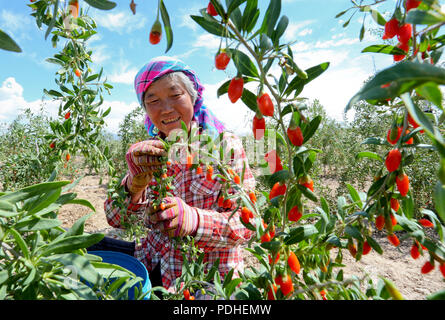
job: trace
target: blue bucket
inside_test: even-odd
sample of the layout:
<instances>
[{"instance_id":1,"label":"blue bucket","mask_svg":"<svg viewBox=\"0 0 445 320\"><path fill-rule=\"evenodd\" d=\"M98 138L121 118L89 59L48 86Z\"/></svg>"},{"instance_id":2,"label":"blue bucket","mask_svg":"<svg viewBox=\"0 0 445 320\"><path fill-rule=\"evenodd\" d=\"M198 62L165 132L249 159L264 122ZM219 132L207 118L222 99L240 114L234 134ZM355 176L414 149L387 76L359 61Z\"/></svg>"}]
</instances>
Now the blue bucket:
<instances>
[{"instance_id":1,"label":"blue bucket","mask_svg":"<svg viewBox=\"0 0 445 320\"><path fill-rule=\"evenodd\" d=\"M149 292L151 289L151 283L149 278L149 274L144 264L132 256L120 252L112 251L90 251L89 254L97 255L101 257L103 262L118 265L132 272L137 276L143 279L142 284L142 292L145 293ZM134 288L139 285L139 283L130 288L128 292L128 297L130 300L134 300ZM144 300L149 300L151 293L148 293L144 298Z\"/></svg>"}]
</instances>

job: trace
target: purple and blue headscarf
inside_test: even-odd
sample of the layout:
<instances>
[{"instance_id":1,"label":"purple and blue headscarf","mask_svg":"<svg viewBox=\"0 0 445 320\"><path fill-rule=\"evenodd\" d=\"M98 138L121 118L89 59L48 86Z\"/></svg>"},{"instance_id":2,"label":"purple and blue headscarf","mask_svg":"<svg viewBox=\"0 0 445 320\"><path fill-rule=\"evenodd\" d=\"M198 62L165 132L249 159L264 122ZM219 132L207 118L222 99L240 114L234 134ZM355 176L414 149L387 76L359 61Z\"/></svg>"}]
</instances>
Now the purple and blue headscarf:
<instances>
[{"instance_id":1,"label":"purple and blue headscarf","mask_svg":"<svg viewBox=\"0 0 445 320\"><path fill-rule=\"evenodd\" d=\"M181 61L170 57L163 56L152 59L137 72L134 82L135 89L139 103L144 109L142 97L144 93L151 84L163 76L172 72L181 71L185 73L193 83L197 92L197 98L194 105L194 115L192 121L196 121L208 134L217 135L225 131L225 127L203 103L203 98L202 96L204 88L193 70ZM150 137L151 136L155 136L159 134L155 129L154 125L150 118L146 114L145 121L145 126Z\"/></svg>"}]
</instances>

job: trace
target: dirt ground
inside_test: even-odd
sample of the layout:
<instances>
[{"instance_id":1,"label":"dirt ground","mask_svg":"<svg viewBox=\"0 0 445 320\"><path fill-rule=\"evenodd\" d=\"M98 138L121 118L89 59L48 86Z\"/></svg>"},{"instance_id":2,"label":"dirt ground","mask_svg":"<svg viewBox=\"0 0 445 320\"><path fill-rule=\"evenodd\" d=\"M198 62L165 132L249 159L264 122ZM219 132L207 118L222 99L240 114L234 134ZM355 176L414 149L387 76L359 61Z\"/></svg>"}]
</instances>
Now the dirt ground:
<instances>
[{"instance_id":1,"label":"dirt ground","mask_svg":"<svg viewBox=\"0 0 445 320\"><path fill-rule=\"evenodd\" d=\"M445 282L441 274L437 268L427 275L422 275L420 269L427 259L422 257L414 261L410 255L411 241L402 241L401 245L397 248L393 246L383 237L377 240L385 252L381 255L373 251L357 262L344 250L343 262L346 266L344 269L344 279L354 275L361 277L365 271L372 279L376 284L380 275L392 281L402 294L405 299L414 300L422 300L429 295L445 288ZM86 221L85 228L85 232L98 232L113 236L117 235L116 231L108 224L105 217L103 205L106 197L107 181L103 180L102 184L99 184L99 176L95 175L86 175L72 191L77 193L77 198L89 200L96 210L95 214ZM62 222L64 227L69 227L79 218L91 212L91 209L83 206L70 204L62 207L59 213L59 218ZM246 258L246 265L253 263L255 259L248 256ZM331 252L333 261L336 255L335 248Z\"/></svg>"}]
</instances>

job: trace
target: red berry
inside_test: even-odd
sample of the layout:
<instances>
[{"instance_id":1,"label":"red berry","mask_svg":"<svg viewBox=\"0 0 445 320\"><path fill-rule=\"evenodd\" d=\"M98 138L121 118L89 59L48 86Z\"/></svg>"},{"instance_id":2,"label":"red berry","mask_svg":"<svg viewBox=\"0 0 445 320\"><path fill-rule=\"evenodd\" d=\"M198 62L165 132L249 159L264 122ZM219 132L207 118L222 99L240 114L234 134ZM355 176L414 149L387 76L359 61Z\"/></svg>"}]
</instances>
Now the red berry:
<instances>
[{"instance_id":1,"label":"red berry","mask_svg":"<svg viewBox=\"0 0 445 320\"><path fill-rule=\"evenodd\" d=\"M399 150L398 149L394 149L389 152L385 161L385 164L388 171L391 172L395 171L398 169L401 162L402 156Z\"/></svg>"},{"instance_id":2,"label":"red berry","mask_svg":"<svg viewBox=\"0 0 445 320\"><path fill-rule=\"evenodd\" d=\"M439 266L439 269L445 279L445 263L441 263Z\"/></svg>"},{"instance_id":3,"label":"red berry","mask_svg":"<svg viewBox=\"0 0 445 320\"><path fill-rule=\"evenodd\" d=\"M396 19L394 18L385 23L385 31L383 37L383 39L390 39L397 35L399 28L399 21Z\"/></svg>"},{"instance_id":4,"label":"red berry","mask_svg":"<svg viewBox=\"0 0 445 320\"><path fill-rule=\"evenodd\" d=\"M241 218L244 223L247 224L250 222L250 217L253 215L251 211L246 207L242 207L241 212Z\"/></svg>"},{"instance_id":5,"label":"red berry","mask_svg":"<svg viewBox=\"0 0 445 320\"><path fill-rule=\"evenodd\" d=\"M277 253L274 255L275 259L273 260L272 261L272 256L270 255L268 255L269 263L270 265L275 264L279 261L280 255L281 254Z\"/></svg>"},{"instance_id":6,"label":"red berry","mask_svg":"<svg viewBox=\"0 0 445 320\"><path fill-rule=\"evenodd\" d=\"M430 220L426 219L419 219L418 221L421 225L425 227L429 227L433 228L434 226L434 225Z\"/></svg>"},{"instance_id":7,"label":"red berry","mask_svg":"<svg viewBox=\"0 0 445 320\"><path fill-rule=\"evenodd\" d=\"M421 271L422 274L426 274L430 272L434 269L434 265L429 262L431 261L428 261L422 266Z\"/></svg>"},{"instance_id":8,"label":"red berry","mask_svg":"<svg viewBox=\"0 0 445 320\"><path fill-rule=\"evenodd\" d=\"M294 289L292 279L290 275L286 275L283 279L283 277L281 277L280 291L281 290L284 296L286 296L295 290Z\"/></svg>"},{"instance_id":9,"label":"red berry","mask_svg":"<svg viewBox=\"0 0 445 320\"><path fill-rule=\"evenodd\" d=\"M300 265L299 261L297 257L294 252L291 251L288 258L287 262L291 270L295 272L297 274L299 274L301 268Z\"/></svg>"},{"instance_id":10,"label":"red berry","mask_svg":"<svg viewBox=\"0 0 445 320\"><path fill-rule=\"evenodd\" d=\"M237 175L235 175L234 180L234 181L236 184L240 184L241 181L239 176Z\"/></svg>"},{"instance_id":11,"label":"red berry","mask_svg":"<svg viewBox=\"0 0 445 320\"><path fill-rule=\"evenodd\" d=\"M255 204L257 200L255 193L252 191L250 192L249 193L249 197L251 201L251 202Z\"/></svg>"},{"instance_id":12,"label":"red berry","mask_svg":"<svg viewBox=\"0 0 445 320\"><path fill-rule=\"evenodd\" d=\"M158 21L160 20L156 20L153 25L150 32L149 39L150 43L154 45L159 43L161 39L162 35L162 27L160 22Z\"/></svg>"},{"instance_id":13,"label":"red berry","mask_svg":"<svg viewBox=\"0 0 445 320\"><path fill-rule=\"evenodd\" d=\"M231 102L234 103L242 96L243 91L244 81L242 77L234 77L231 81L228 88L228 95Z\"/></svg>"},{"instance_id":14,"label":"red berry","mask_svg":"<svg viewBox=\"0 0 445 320\"><path fill-rule=\"evenodd\" d=\"M412 25L410 24L405 24L399 28L397 35L398 40L402 43L408 43L412 36Z\"/></svg>"},{"instance_id":15,"label":"red berry","mask_svg":"<svg viewBox=\"0 0 445 320\"><path fill-rule=\"evenodd\" d=\"M387 237L391 244L392 244L397 247L400 243L400 241L396 235L394 234L389 234L391 235L387 235L389 236Z\"/></svg>"},{"instance_id":16,"label":"red berry","mask_svg":"<svg viewBox=\"0 0 445 320\"><path fill-rule=\"evenodd\" d=\"M56 148L55 147L55 144L56 143L52 142L49 147L52 149Z\"/></svg>"},{"instance_id":17,"label":"red berry","mask_svg":"<svg viewBox=\"0 0 445 320\"><path fill-rule=\"evenodd\" d=\"M302 216L302 214L299 209L298 205L295 205L288 213L288 217L289 221L291 221L298 222Z\"/></svg>"},{"instance_id":18,"label":"red berry","mask_svg":"<svg viewBox=\"0 0 445 320\"><path fill-rule=\"evenodd\" d=\"M196 174L202 174L203 172L203 170L201 166L200 166L196 168Z\"/></svg>"},{"instance_id":19,"label":"red berry","mask_svg":"<svg viewBox=\"0 0 445 320\"><path fill-rule=\"evenodd\" d=\"M307 175L301 177L298 181L299 184L303 186L304 186L309 189L313 192L314 190L314 183L312 179Z\"/></svg>"},{"instance_id":20,"label":"red berry","mask_svg":"<svg viewBox=\"0 0 445 320\"><path fill-rule=\"evenodd\" d=\"M207 8L207 12L208 14L213 16L217 16L218 14L212 3L209 1Z\"/></svg>"},{"instance_id":21,"label":"red berry","mask_svg":"<svg viewBox=\"0 0 445 320\"><path fill-rule=\"evenodd\" d=\"M399 210L400 206L400 205L397 199L393 198L391 198L390 201L391 208L396 212Z\"/></svg>"},{"instance_id":22,"label":"red berry","mask_svg":"<svg viewBox=\"0 0 445 320\"><path fill-rule=\"evenodd\" d=\"M219 207L223 207L224 206L223 202L224 204L224 197L222 196L221 195L218 199L218 205Z\"/></svg>"},{"instance_id":23,"label":"red berry","mask_svg":"<svg viewBox=\"0 0 445 320\"><path fill-rule=\"evenodd\" d=\"M70 112L67 112L64 117L65 119L69 119L70 117Z\"/></svg>"},{"instance_id":24,"label":"red berry","mask_svg":"<svg viewBox=\"0 0 445 320\"><path fill-rule=\"evenodd\" d=\"M272 284L269 288L267 295L268 300L275 300L276 293L278 288L277 287L275 284ZM274 294L275 292L275 296Z\"/></svg>"},{"instance_id":25,"label":"red berry","mask_svg":"<svg viewBox=\"0 0 445 320\"><path fill-rule=\"evenodd\" d=\"M287 130L287 134L291 143L296 146L300 146L303 144L304 140L304 139L301 128L299 126L295 128L294 129L290 127Z\"/></svg>"},{"instance_id":26,"label":"red berry","mask_svg":"<svg viewBox=\"0 0 445 320\"><path fill-rule=\"evenodd\" d=\"M230 57L224 52L222 52L215 56L215 67L219 70L225 70L227 66L230 61Z\"/></svg>"},{"instance_id":27,"label":"red berry","mask_svg":"<svg viewBox=\"0 0 445 320\"><path fill-rule=\"evenodd\" d=\"M395 145L399 139L401 135L402 131L402 128L400 127L396 127L396 128L392 128L388 130L387 135L387 140L390 144ZM396 130L397 128L397 133L396 134Z\"/></svg>"},{"instance_id":28,"label":"red berry","mask_svg":"<svg viewBox=\"0 0 445 320\"><path fill-rule=\"evenodd\" d=\"M375 221L376 228L379 230L382 230L385 224L385 219L383 215L378 215Z\"/></svg>"},{"instance_id":29,"label":"red berry","mask_svg":"<svg viewBox=\"0 0 445 320\"><path fill-rule=\"evenodd\" d=\"M269 194L269 198L270 200L278 196L283 195L284 195L287 189L286 185L285 184L281 185L280 182L276 182L272 188Z\"/></svg>"},{"instance_id":30,"label":"red berry","mask_svg":"<svg viewBox=\"0 0 445 320\"><path fill-rule=\"evenodd\" d=\"M403 197L406 196L409 190L409 180L408 176L404 173L400 173L396 178L396 182L397 188L400 193Z\"/></svg>"},{"instance_id":31,"label":"red berry","mask_svg":"<svg viewBox=\"0 0 445 320\"><path fill-rule=\"evenodd\" d=\"M363 244L363 250L362 254L365 255L366 255L370 252L372 248L371 247L367 241L366 240Z\"/></svg>"},{"instance_id":32,"label":"red berry","mask_svg":"<svg viewBox=\"0 0 445 320\"><path fill-rule=\"evenodd\" d=\"M405 143L409 145L412 145L414 141L412 136L411 138L406 141ZM405 135L407 135L411 132L409 130L406 130Z\"/></svg>"},{"instance_id":33,"label":"red berry","mask_svg":"<svg viewBox=\"0 0 445 320\"><path fill-rule=\"evenodd\" d=\"M268 93L262 93L258 98L257 96L257 101L258 107L261 113L265 116L273 116L274 112L274 105Z\"/></svg>"},{"instance_id":34,"label":"red berry","mask_svg":"<svg viewBox=\"0 0 445 320\"><path fill-rule=\"evenodd\" d=\"M75 69L75 75L78 77L82 76L81 75L81 71L79 69Z\"/></svg>"},{"instance_id":35,"label":"red berry","mask_svg":"<svg viewBox=\"0 0 445 320\"><path fill-rule=\"evenodd\" d=\"M407 12L412 9L414 9L418 7L422 1L420 0L421 1L415 0L407 0L406 3L406 12Z\"/></svg>"},{"instance_id":36,"label":"red berry","mask_svg":"<svg viewBox=\"0 0 445 320\"><path fill-rule=\"evenodd\" d=\"M66 156L66 161L69 161L71 157L69 153L67 153Z\"/></svg>"},{"instance_id":37,"label":"red berry","mask_svg":"<svg viewBox=\"0 0 445 320\"><path fill-rule=\"evenodd\" d=\"M415 243L414 243L411 248L410 253L413 259L417 259L420 255L419 248L417 244Z\"/></svg>"},{"instance_id":38,"label":"red berry","mask_svg":"<svg viewBox=\"0 0 445 320\"><path fill-rule=\"evenodd\" d=\"M264 135L265 131L265 120L263 117L259 118L258 118L256 114L253 119L253 126L252 126L254 137L256 140L260 140Z\"/></svg>"},{"instance_id":39,"label":"red berry","mask_svg":"<svg viewBox=\"0 0 445 320\"><path fill-rule=\"evenodd\" d=\"M355 245L353 243L349 243L348 245L348 249L351 255L355 258L357 253L357 249Z\"/></svg>"},{"instance_id":40,"label":"red berry","mask_svg":"<svg viewBox=\"0 0 445 320\"><path fill-rule=\"evenodd\" d=\"M283 170L283 166L282 166L280 157L279 156L276 151L277 150L270 150L264 157L264 158L268 163L271 174L274 174L275 172Z\"/></svg>"},{"instance_id":41,"label":"red berry","mask_svg":"<svg viewBox=\"0 0 445 320\"><path fill-rule=\"evenodd\" d=\"M230 209L232 207L232 203L230 199L226 199L225 201L224 199L223 206L225 209Z\"/></svg>"}]
</instances>

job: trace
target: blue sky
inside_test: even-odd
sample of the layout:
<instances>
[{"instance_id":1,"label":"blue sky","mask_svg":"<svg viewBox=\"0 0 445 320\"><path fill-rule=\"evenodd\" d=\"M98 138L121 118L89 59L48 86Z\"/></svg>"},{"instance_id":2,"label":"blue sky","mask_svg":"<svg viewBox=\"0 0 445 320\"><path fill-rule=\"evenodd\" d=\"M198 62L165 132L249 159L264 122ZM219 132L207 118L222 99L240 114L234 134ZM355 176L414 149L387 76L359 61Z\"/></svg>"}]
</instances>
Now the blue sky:
<instances>
[{"instance_id":1,"label":"blue sky","mask_svg":"<svg viewBox=\"0 0 445 320\"><path fill-rule=\"evenodd\" d=\"M297 40L293 47L295 61L304 69L327 61L331 63L329 70L307 86L300 96L320 100L330 116L339 120L343 118L343 110L348 101L360 88L365 80L377 71L387 67L393 62L391 56L359 52L370 44L382 43L376 34L367 33L361 43L358 36L363 18L363 14L356 14L347 28L341 27L349 15L336 19L334 15L350 7L350 0L282 0L282 12L288 16L290 22L284 40ZM132 84L135 74L150 58L165 54L166 42L164 38L155 47L148 42L149 31L156 15L155 1L135 0L137 13L133 15L129 8L130 0L115 0L117 5L112 11L100 11L90 7L89 12L98 24L98 33L87 44L93 51L94 69L104 68L104 74L114 87L111 95L105 94L104 109L112 106L112 111L107 118L108 130L115 133L124 116L138 105ZM44 60L58 52L44 36L46 29L38 30L26 0L18 1L0 0L0 27L15 39L22 49L23 53L14 53L0 50L0 122L9 122L17 116L21 109L27 107L37 111L44 100L44 109L56 117L58 105L44 96L43 89L58 89L53 77L58 68ZM167 54L178 57L194 68L205 87L205 102L229 128L240 134L250 132L250 123L253 113L240 102L232 104L225 95L218 99L215 92L221 84L236 74L232 63L226 71L215 70L213 59L219 45L219 39L207 33L191 19L189 15L199 15L198 10L207 6L208 0L179 1L175 0L164 0L169 13L174 33L173 47ZM389 1L378 10L387 17L392 12L395 1ZM365 23L377 29L377 24L368 16ZM84 1L80 0L80 6L85 9L89 7ZM269 1L259 0L260 5L266 7Z\"/></svg>"}]
</instances>

